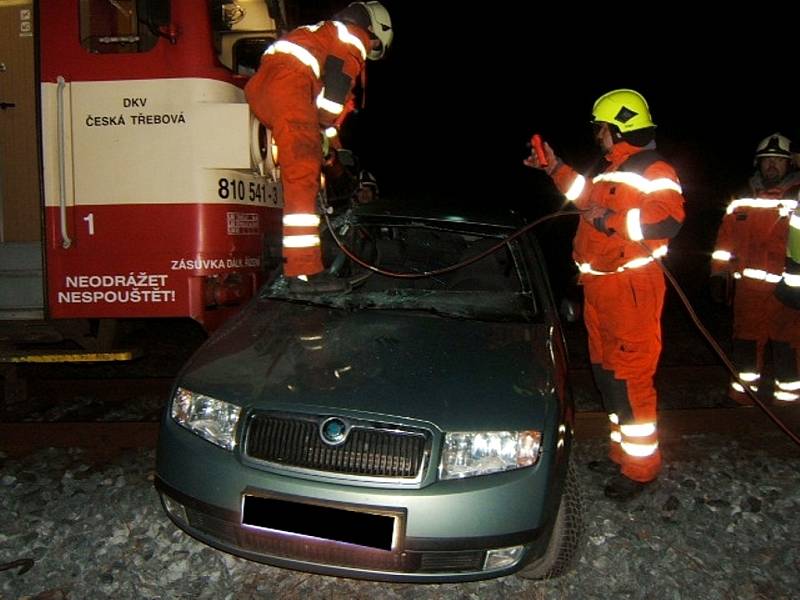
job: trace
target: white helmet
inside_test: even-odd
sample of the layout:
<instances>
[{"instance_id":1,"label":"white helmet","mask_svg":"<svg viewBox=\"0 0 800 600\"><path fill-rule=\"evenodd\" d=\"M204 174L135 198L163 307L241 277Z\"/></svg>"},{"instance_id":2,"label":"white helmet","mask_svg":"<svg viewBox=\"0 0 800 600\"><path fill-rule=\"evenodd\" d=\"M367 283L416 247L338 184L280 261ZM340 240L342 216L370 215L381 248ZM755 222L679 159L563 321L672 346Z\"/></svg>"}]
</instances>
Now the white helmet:
<instances>
[{"instance_id":1,"label":"white helmet","mask_svg":"<svg viewBox=\"0 0 800 600\"><path fill-rule=\"evenodd\" d=\"M777 132L765 138L758 144L755 155L755 162L764 157L779 157L788 159L792 159L791 146L791 140Z\"/></svg>"},{"instance_id":2,"label":"white helmet","mask_svg":"<svg viewBox=\"0 0 800 600\"><path fill-rule=\"evenodd\" d=\"M373 174L366 170L360 170L358 177L358 187L371 187L377 196L379 190L377 181Z\"/></svg>"},{"instance_id":3,"label":"white helmet","mask_svg":"<svg viewBox=\"0 0 800 600\"><path fill-rule=\"evenodd\" d=\"M367 2L353 2L333 17L340 21L353 23L366 30L374 37L380 41L380 48L369 50L368 55L369 60L377 60L383 57L392 42L393 32L390 15L385 7L379 1L371 1Z\"/></svg>"},{"instance_id":4,"label":"white helmet","mask_svg":"<svg viewBox=\"0 0 800 600\"><path fill-rule=\"evenodd\" d=\"M370 30L378 39L381 43L380 48L370 51L368 58L371 60L377 60L383 57L385 53L391 45L393 38L393 30L390 16L388 11L379 1L370 1L363 4L369 14L371 23Z\"/></svg>"}]
</instances>

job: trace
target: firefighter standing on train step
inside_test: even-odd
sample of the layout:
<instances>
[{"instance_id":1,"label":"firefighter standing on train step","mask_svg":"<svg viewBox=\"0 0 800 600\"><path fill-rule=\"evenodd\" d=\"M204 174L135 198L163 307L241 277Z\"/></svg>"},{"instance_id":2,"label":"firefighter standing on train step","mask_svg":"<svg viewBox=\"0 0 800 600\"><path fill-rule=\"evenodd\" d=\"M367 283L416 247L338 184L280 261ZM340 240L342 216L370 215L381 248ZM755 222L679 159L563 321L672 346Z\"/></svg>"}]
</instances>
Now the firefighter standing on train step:
<instances>
[{"instance_id":1,"label":"firefighter standing on train step","mask_svg":"<svg viewBox=\"0 0 800 600\"><path fill-rule=\"evenodd\" d=\"M605 484L606 497L623 501L634 497L657 478L661 465L657 431L657 397L653 381L661 349L660 321L665 293L665 278L655 259L666 255L668 241L678 233L684 218L682 189L675 171L655 150L655 128L647 102L639 93L627 88L607 92L595 102L592 113L595 140L605 154L608 167L595 177L584 177L560 160L547 143L543 144L545 165L534 151L524 164L545 171L581 214L573 245L573 257L580 271L580 282L584 289L584 319L588 334L590 358L594 377L610 420L610 459L619 466L619 471Z\"/></svg>"},{"instance_id":2,"label":"firefighter standing on train step","mask_svg":"<svg viewBox=\"0 0 800 600\"><path fill-rule=\"evenodd\" d=\"M336 291L345 285L323 270L319 232L320 219L317 206L323 151L321 130L338 126L353 105L353 88L363 72L366 59L375 60L382 58L392 41L393 31L389 14L381 2L353 2L331 20L297 28L269 46L262 58L260 68L245 87L246 97L255 116L271 130L278 149L284 201L283 234L284 275L288 278L290 287L296 292Z\"/></svg>"},{"instance_id":3,"label":"firefighter standing on train step","mask_svg":"<svg viewBox=\"0 0 800 600\"><path fill-rule=\"evenodd\" d=\"M774 379L770 387L775 403L794 402L800 398L800 371L798 363L800 336L798 309L781 302L777 287L783 280L786 271L789 283L794 281L786 264L787 240L792 215L796 214L797 200L800 189L800 173L793 164L790 140L778 132L763 139L757 146L754 163L757 168L746 190L736 196L728 206L719 230L711 264L711 294L716 301L727 301L733 288L733 330L732 361L736 367L739 381L733 379L729 393L731 398L742 404L753 404L742 384L757 392L761 383L766 344L771 344Z\"/></svg>"}]
</instances>

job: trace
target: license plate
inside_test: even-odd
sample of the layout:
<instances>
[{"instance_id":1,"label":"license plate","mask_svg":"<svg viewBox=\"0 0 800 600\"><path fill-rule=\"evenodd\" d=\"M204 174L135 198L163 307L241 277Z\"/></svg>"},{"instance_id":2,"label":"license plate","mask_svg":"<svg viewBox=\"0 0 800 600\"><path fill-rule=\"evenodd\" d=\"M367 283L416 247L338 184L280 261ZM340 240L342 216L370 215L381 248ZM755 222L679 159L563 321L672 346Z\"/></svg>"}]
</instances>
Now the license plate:
<instances>
[{"instance_id":1,"label":"license plate","mask_svg":"<svg viewBox=\"0 0 800 600\"><path fill-rule=\"evenodd\" d=\"M392 550L397 517L388 515L365 512L256 496L244 495L242 521L245 525L293 534L308 536L385 550Z\"/></svg>"}]
</instances>

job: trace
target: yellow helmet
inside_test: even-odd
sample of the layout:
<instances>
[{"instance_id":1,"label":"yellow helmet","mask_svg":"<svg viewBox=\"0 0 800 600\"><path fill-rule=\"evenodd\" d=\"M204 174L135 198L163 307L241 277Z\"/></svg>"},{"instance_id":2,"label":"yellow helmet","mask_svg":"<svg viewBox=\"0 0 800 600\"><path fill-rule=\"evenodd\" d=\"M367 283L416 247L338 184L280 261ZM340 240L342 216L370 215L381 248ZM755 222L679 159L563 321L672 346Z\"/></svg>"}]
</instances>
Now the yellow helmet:
<instances>
[{"instance_id":1,"label":"yellow helmet","mask_svg":"<svg viewBox=\"0 0 800 600\"><path fill-rule=\"evenodd\" d=\"M596 100L593 107L592 114L594 124L603 122L613 124L623 133L654 127L649 108L647 103L643 96L634 90L626 89L619 89L608 92Z\"/></svg>"}]
</instances>

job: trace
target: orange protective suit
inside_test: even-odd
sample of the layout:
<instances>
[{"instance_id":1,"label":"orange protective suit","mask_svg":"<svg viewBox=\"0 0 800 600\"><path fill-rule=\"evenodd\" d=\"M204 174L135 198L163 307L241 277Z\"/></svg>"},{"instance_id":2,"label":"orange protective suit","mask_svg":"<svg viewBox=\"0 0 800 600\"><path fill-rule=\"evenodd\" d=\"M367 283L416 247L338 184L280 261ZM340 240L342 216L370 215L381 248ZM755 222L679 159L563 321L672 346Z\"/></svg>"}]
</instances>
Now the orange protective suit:
<instances>
[{"instance_id":1,"label":"orange protective suit","mask_svg":"<svg viewBox=\"0 0 800 600\"><path fill-rule=\"evenodd\" d=\"M362 70L371 43L368 33L355 25L332 21L326 21L316 25L297 28L270 46L262 58L260 68L245 87L246 97L255 116L271 130L277 146L284 200L284 274L288 276L311 275L323 269L320 244L316 200L320 185L320 175L323 156L321 129L341 122L346 111L353 106L353 88Z\"/></svg>"},{"instance_id":2,"label":"orange protective suit","mask_svg":"<svg viewBox=\"0 0 800 600\"><path fill-rule=\"evenodd\" d=\"M587 328L592 369L611 423L611 441L609 457L621 467L622 474L635 481L647 482L657 478L661 464L657 433L657 394L652 382L661 350L660 320L665 290L664 275L653 259L666 253L668 239L677 233L684 219L682 191L675 170L650 148L642 149L623 141L614 145L606 158L610 164L604 172L589 180L565 165L560 165L553 174L554 182L579 209L586 211L580 221L573 246L573 256L579 267L585 298L584 319Z\"/></svg>"},{"instance_id":3,"label":"orange protective suit","mask_svg":"<svg viewBox=\"0 0 800 600\"><path fill-rule=\"evenodd\" d=\"M751 178L749 190L735 199L729 204L719 230L711 265L712 276L722 274L735 278L736 283L733 307L733 336L732 359L738 371L739 378L754 391L758 390L764 365L764 356L767 343L771 343L774 366L773 398L779 401L796 401L800 396L800 323L797 310L779 301L775 296L776 287L783 277L790 217L797 204L798 191L800 191L800 173L792 172L776 185L768 187L763 184L760 173ZM742 404L752 404L740 383L734 380L729 391L731 398Z\"/></svg>"}]
</instances>

